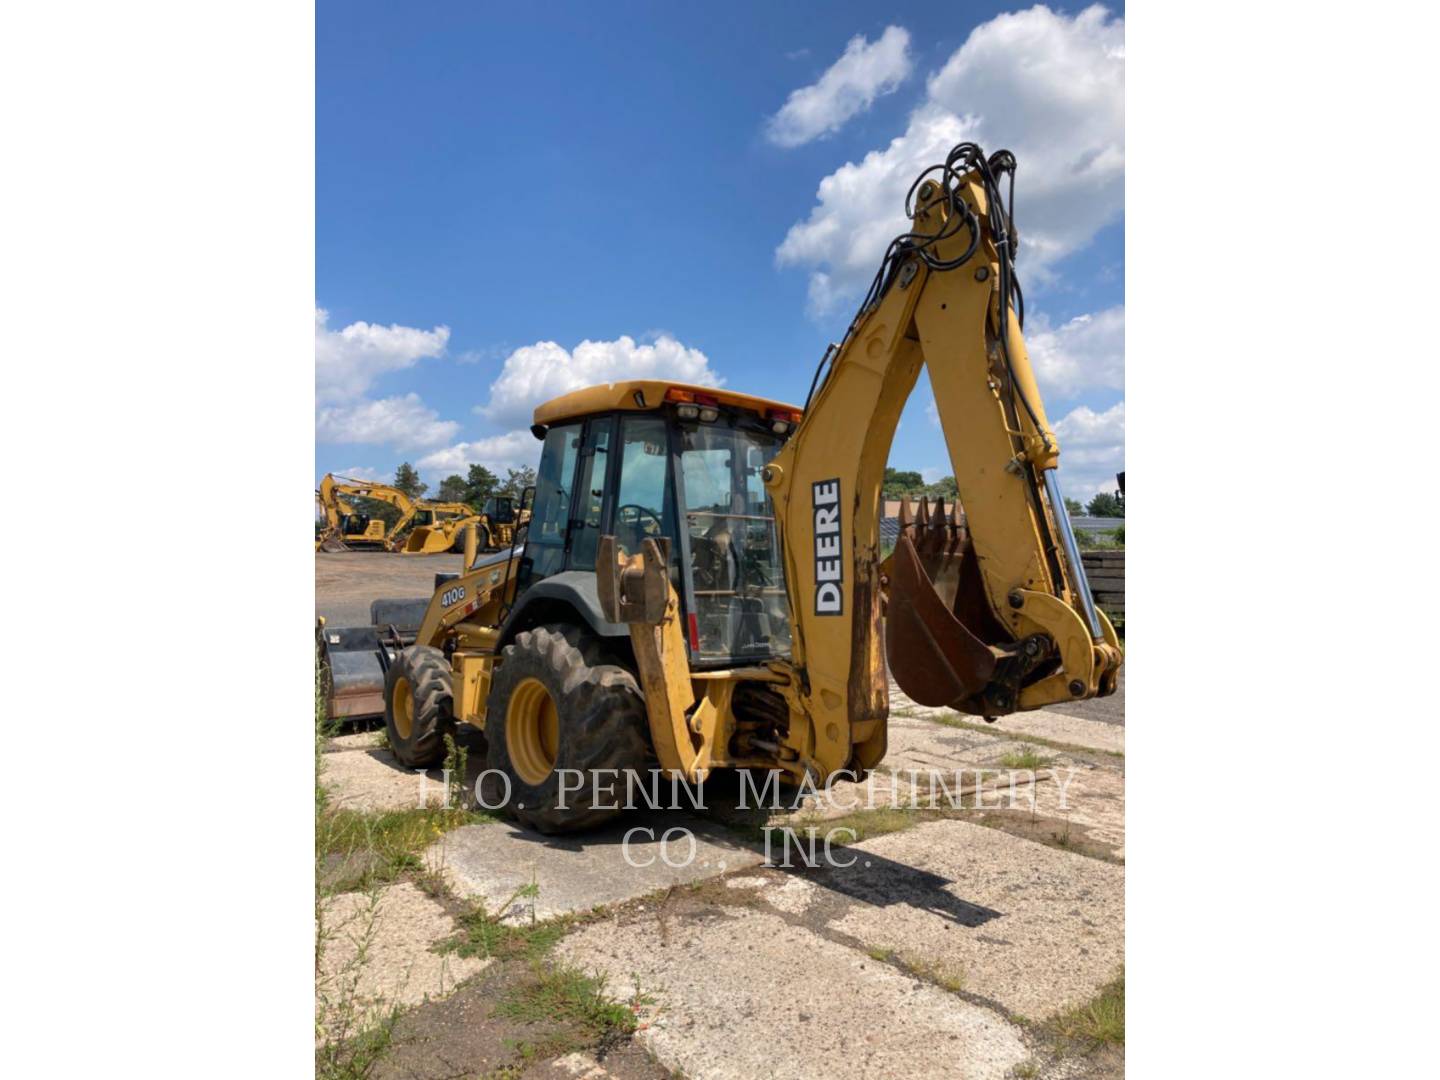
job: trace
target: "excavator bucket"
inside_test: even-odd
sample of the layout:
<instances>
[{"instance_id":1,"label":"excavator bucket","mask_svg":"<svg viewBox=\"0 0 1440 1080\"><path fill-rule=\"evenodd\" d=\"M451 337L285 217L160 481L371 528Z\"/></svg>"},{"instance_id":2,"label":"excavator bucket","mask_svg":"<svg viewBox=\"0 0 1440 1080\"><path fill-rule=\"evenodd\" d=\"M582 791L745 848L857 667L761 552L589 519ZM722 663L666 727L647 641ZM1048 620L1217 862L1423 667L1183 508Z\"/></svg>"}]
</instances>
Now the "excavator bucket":
<instances>
[{"instance_id":1,"label":"excavator bucket","mask_svg":"<svg viewBox=\"0 0 1440 1080\"><path fill-rule=\"evenodd\" d=\"M886 653L890 671L903 692L920 705L960 707L971 702L989 686L1006 654L992 643L1008 640L986 604L977 564L971 551L958 503L948 511L939 497L932 506L924 496L914 510L907 499L902 500L899 515L900 528L895 549L883 568L887 580Z\"/></svg>"}]
</instances>

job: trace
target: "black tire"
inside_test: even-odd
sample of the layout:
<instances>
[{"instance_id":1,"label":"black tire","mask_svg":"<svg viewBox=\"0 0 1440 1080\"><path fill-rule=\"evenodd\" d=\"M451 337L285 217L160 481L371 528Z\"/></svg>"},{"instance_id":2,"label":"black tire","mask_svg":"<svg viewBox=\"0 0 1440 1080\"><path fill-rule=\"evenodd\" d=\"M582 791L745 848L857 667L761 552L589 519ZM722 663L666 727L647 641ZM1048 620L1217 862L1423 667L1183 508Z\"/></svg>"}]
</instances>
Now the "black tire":
<instances>
[{"instance_id":1,"label":"black tire","mask_svg":"<svg viewBox=\"0 0 1440 1080\"><path fill-rule=\"evenodd\" d=\"M391 748L400 763L411 768L428 768L440 762L445 756L444 736L454 730L451 668L440 650L427 646L413 646L401 651L385 674L385 722ZM404 735L401 730L408 718L409 731ZM397 701L401 712L397 718ZM408 702L408 717L404 713Z\"/></svg>"},{"instance_id":2,"label":"black tire","mask_svg":"<svg viewBox=\"0 0 1440 1080\"><path fill-rule=\"evenodd\" d=\"M477 524L475 528L477 541L477 553L487 551L490 541L490 535L488 529L482 524ZM450 552L463 554L465 546L465 529L460 529L451 545Z\"/></svg>"},{"instance_id":3,"label":"black tire","mask_svg":"<svg viewBox=\"0 0 1440 1080\"><path fill-rule=\"evenodd\" d=\"M589 662L582 648L587 644L576 631L550 626L522 632L504 650L493 680L486 717L487 768L505 773L511 784L505 812L525 825L547 834L591 829L620 814L611 804L624 804L625 770L645 768L648 724L639 686L631 672L612 664ZM533 762L529 778L514 758L507 726L516 689L532 681L541 683L553 704L558 730L551 769L537 782ZM600 796L597 806L595 785L589 778L578 792L573 771L567 777L564 808L559 805L560 770L620 770L599 778ZM524 714L523 700L516 712Z\"/></svg>"}]
</instances>

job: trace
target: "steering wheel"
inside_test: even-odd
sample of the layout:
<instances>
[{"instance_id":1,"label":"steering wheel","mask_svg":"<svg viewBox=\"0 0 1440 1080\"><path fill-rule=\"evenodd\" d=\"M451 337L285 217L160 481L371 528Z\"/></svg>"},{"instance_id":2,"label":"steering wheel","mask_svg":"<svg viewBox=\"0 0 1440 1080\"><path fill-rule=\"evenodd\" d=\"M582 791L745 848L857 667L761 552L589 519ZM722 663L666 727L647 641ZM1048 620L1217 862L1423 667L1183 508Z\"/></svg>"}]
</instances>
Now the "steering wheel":
<instances>
[{"instance_id":1,"label":"steering wheel","mask_svg":"<svg viewBox=\"0 0 1440 1080\"><path fill-rule=\"evenodd\" d=\"M635 529L637 535L637 539L642 540L648 536L659 536L663 534L664 528L660 517L650 508L636 504L623 504L617 508L616 515L619 523ZM647 516L653 521L655 527L653 533L641 533L641 516ZM634 511L632 522L626 522L624 519L626 510Z\"/></svg>"}]
</instances>

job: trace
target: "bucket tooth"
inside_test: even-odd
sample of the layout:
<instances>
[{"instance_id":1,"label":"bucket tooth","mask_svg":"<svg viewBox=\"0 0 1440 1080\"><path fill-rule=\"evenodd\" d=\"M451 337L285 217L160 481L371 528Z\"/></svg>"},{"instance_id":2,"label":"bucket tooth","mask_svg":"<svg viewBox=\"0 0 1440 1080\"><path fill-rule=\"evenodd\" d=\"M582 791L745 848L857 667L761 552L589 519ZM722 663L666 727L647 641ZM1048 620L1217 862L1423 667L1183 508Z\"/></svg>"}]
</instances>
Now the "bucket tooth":
<instances>
[{"instance_id":1,"label":"bucket tooth","mask_svg":"<svg viewBox=\"0 0 1440 1080\"><path fill-rule=\"evenodd\" d=\"M942 554L946 546L948 518L943 499L938 496L929 518L925 533L918 546L920 551L924 554L937 556Z\"/></svg>"}]
</instances>

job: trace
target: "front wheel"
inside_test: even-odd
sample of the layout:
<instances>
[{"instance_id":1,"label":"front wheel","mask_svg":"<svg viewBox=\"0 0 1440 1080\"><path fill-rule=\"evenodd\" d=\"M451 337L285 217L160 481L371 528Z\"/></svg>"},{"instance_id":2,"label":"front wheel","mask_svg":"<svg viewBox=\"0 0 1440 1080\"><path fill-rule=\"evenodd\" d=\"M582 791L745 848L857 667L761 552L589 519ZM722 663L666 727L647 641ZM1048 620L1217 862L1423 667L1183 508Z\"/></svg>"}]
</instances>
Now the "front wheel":
<instances>
[{"instance_id":1,"label":"front wheel","mask_svg":"<svg viewBox=\"0 0 1440 1080\"><path fill-rule=\"evenodd\" d=\"M386 673L385 686L385 722L390 745L400 763L411 768L428 768L440 762L445 756L444 736L454 730L451 669L440 650L427 646L413 646L401 651Z\"/></svg>"},{"instance_id":2,"label":"front wheel","mask_svg":"<svg viewBox=\"0 0 1440 1080\"><path fill-rule=\"evenodd\" d=\"M578 644L579 635L553 626L518 633L513 644L505 648L494 678L486 715L487 768L503 772L511 783L506 813L542 833L571 832L594 827L618 815L625 798L625 772L644 768L647 724L644 704L634 676L618 665L588 664ZM563 806L560 788L564 779Z\"/></svg>"}]
</instances>

